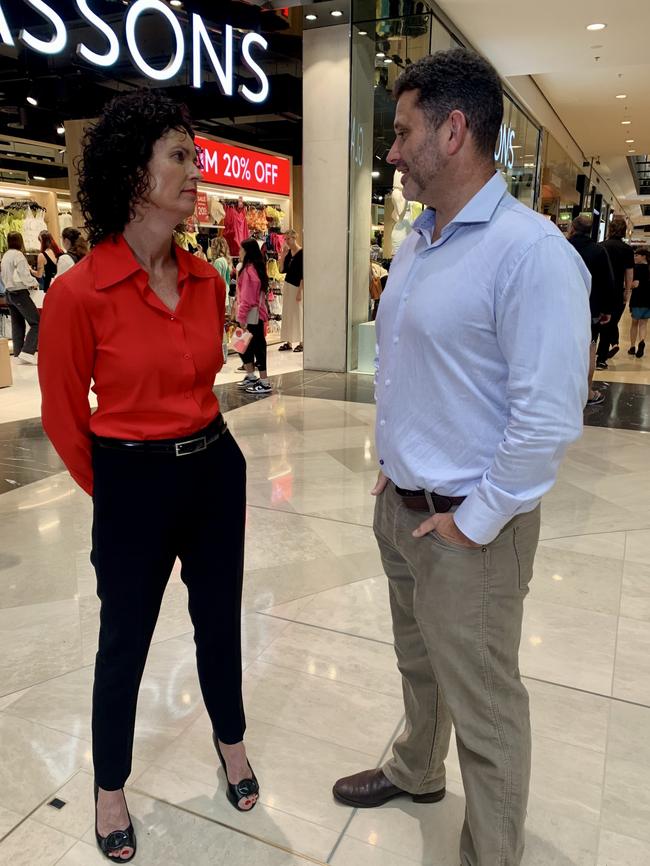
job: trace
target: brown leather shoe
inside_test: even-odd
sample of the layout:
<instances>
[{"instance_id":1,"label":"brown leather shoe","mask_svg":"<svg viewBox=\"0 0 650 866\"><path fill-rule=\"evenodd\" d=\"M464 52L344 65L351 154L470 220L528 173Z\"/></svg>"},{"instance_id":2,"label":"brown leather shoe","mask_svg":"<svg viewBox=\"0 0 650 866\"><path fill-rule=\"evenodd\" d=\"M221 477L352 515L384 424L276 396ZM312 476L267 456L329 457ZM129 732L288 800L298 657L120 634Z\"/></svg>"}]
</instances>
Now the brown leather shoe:
<instances>
[{"instance_id":1,"label":"brown leather shoe","mask_svg":"<svg viewBox=\"0 0 650 866\"><path fill-rule=\"evenodd\" d=\"M446 792L445 788L435 792L416 795L412 795L392 784L386 777L381 769L377 768L361 772L338 780L333 787L333 796L339 801L347 805L359 808L370 808L379 806L398 796L410 796L415 803L434 803L443 799Z\"/></svg>"}]
</instances>

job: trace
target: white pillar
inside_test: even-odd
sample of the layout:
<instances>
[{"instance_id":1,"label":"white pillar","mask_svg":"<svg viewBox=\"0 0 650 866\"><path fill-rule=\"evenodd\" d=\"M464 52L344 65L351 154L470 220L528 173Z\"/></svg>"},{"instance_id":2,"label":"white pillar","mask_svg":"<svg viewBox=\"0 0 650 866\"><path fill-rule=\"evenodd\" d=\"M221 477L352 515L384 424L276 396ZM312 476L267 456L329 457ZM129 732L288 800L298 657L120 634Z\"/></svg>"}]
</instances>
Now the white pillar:
<instances>
[{"instance_id":1,"label":"white pillar","mask_svg":"<svg viewBox=\"0 0 650 866\"><path fill-rule=\"evenodd\" d=\"M346 372L347 341L348 211L349 164L350 146L350 30L348 24L304 31L303 40L303 231L305 271L304 314L304 365L306 369Z\"/></svg>"}]
</instances>

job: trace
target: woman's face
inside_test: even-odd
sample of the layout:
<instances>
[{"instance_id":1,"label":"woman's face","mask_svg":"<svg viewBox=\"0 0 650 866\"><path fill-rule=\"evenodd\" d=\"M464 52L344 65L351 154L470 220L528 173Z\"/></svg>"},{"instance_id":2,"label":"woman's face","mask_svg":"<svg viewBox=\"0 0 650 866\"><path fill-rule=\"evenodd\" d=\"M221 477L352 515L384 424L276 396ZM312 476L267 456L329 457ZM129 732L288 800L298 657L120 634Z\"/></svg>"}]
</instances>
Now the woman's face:
<instances>
[{"instance_id":1,"label":"woman's face","mask_svg":"<svg viewBox=\"0 0 650 866\"><path fill-rule=\"evenodd\" d=\"M69 251L72 245L70 241L67 237L62 237L62 244L65 250Z\"/></svg>"},{"instance_id":2,"label":"woman's face","mask_svg":"<svg viewBox=\"0 0 650 866\"><path fill-rule=\"evenodd\" d=\"M197 156L194 142L186 131L170 130L155 143L152 156L147 168L150 178L150 189L144 203L150 207L167 214L174 225L183 220L194 212L197 194L197 184L202 178L197 162Z\"/></svg>"}]
</instances>

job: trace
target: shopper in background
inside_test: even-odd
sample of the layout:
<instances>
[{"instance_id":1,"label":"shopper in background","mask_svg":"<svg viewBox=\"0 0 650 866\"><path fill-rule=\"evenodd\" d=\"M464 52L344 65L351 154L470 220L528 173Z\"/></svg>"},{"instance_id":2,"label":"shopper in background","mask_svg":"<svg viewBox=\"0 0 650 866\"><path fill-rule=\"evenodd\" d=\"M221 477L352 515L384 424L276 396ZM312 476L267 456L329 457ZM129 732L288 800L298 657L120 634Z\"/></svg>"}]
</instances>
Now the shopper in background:
<instances>
[{"instance_id":1,"label":"shopper in background","mask_svg":"<svg viewBox=\"0 0 650 866\"><path fill-rule=\"evenodd\" d=\"M612 311L612 316L608 325L601 329L601 336L596 365L598 369L607 369L607 361L615 356L619 350L619 330L618 323L630 298L634 276L634 253L632 249L623 239L626 235L627 225L624 216L615 216L610 223L608 233L608 239L604 241L602 245L606 250L609 257L613 272L616 296L616 303Z\"/></svg>"},{"instance_id":2,"label":"shopper in background","mask_svg":"<svg viewBox=\"0 0 650 866\"><path fill-rule=\"evenodd\" d=\"M57 267L59 258L63 252L54 239L51 233L47 231L42 231L39 235L39 239L41 245L37 260L37 278L43 292L47 292L52 280L57 275Z\"/></svg>"},{"instance_id":3,"label":"shopper in background","mask_svg":"<svg viewBox=\"0 0 650 866\"><path fill-rule=\"evenodd\" d=\"M639 247L634 250L634 274L633 287L630 302L630 310L632 321L630 332L630 339L631 345L627 353L641 359L644 355L645 347L645 340L647 333L647 323L650 316L650 272L648 264L650 257L650 249L643 247ZM637 338L639 341L636 349Z\"/></svg>"},{"instance_id":4,"label":"shopper in background","mask_svg":"<svg viewBox=\"0 0 650 866\"><path fill-rule=\"evenodd\" d=\"M93 755L95 774L97 844L106 856L128 861L135 854L136 841L122 789L130 773L138 691L163 594L176 558L180 558L193 623L200 685L214 732L214 743L227 776L226 795L235 807L245 812L257 803L258 785L248 762L243 741L245 722L241 691L241 608L245 515L245 461L220 412L212 384L223 363L220 341L224 323L225 285L213 268L172 243L173 228L194 211L200 171L188 112L156 90L140 90L116 97L85 136L79 178L79 197L93 251L51 285L43 315L41 380L43 426L74 479L93 497L92 555L100 601L100 629L93 696ZM100 408L91 416L87 393L92 380ZM185 860L181 850L172 859Z\"/></svg>"},{"instance_id":5,"label":"shopper in background","mask_svg":"<svg viewBox=\"0 0 650 866\"><path fill-rule=\"evenodd\" d=\"M250 238L243 242L239 252L239 259L242 266L238 276L237 299L237 317L239 324L253 335L246 352L241 357L246 375L238 386L250 394L263 395L271 393L272 387L267 372L267 347L265 333L265 327L269 317L266 297L268 289L268 279L263 256L256 239ZM259 379L255 374L256 364L260 372Z\"/></svg>"},{"instance_id":6,"label":"shopper in background","mask_svg":"<svg viewBox=\"0 0 650 866\"><path fill-rule=\"evenodd\" d=\"M79 230L73 227L65 227L62 232L62 243L65 251L58 260L57 269L57 278L70 269L88 254L88 244Z\"/></svg>"},{"instance_id":7,"label":"shopper in background","mask_svg":"<svg viewBox=\"0 0 650 866\"><path fill-rule=\"evenodd\" d=\"M37 365L36 353L38 348L40 314L29 291L40 288L36 277L37 271L31 268L26 258L23 237L19 232L10 232L7 236L8 249L3 255L0 267L0 276L6 291L6 298L9 308L12 331L13 354L20 363Z\"/></svg>"},{"instance_id":8,"label":"shopper in background","mask_svg":"<svg viewBox=\"0 0 650 866\"><path fill-rule=\"evenodd\" d=\"M603 351L605 355L610 347L606 329L612 314L618 303L617 294L612 267L607 253L603 246L596 243L591 236L593 222L590 217L578 216L571 224L567 233L567 239L582 258L591 275L591 283L590 302L592 339L590 345L590 363L588 377L589 393L586 405L594 405L604 402L605 392L593 389L593 380L596 364L597 351ZM601 346L597 349L599 339Z\"/></svg>"},{"instance_id":9,"label":"shopper in background","mask_svg":"<svg viewBox=\"0 0 650 866\"><path fill-rule=\"evenodd\" d=\"M518 657L524 601L532 574L540 524L539 498L553 486L565 448L582 434L588 360L589 276L579 258L551 223L513 198L494 162L495 142L503 120L503 90L497 73L487 61L463 48L430 55L408 66L394 85L396 138L387 160L402 173L405 197L427 206L394 258L377 317L376 443L380 472L376 487L374 530L388 578L396 654L403 681L406 721L385 765L337 781L334 796L351 806L372 807L407 793L418 802L433 803L445 797L445 762L453 723L467 802L458 862L465 866L519 866L522 859L531 752L528 694L520 678Z\"/></svg>"},{"instance_id":10,"label":"shopper in background","mask_svg":"<svg viewBox=\"0 0 650 866\"><path fill-rule=\"evenodd\" d=\"M292 343L297 342L293 352L303 352L303 294L304 284L303 251L298 242L298 234L293 228L285 233L285 243L279 255L279 268L281 273L285 274L285 280L282 291L282 304L281 337L283 341L278 351L288 351L292 349Z\"/></svg>"},{"instance_id":11,"label":"shopper in background","mask_svg":"<svg viewBox=\"0 0 650 866\"><path fill-rule=\"evenodd\" d=\"M212 239L210 246L211 256L212 254L211 264L217 271L223 280L226 287L225 302L225 314L227 320L230 312L229 291L232 268L232 261L230 256L228 242L222 237L217 237ZM227 342L224 329L223 347L224 359L225 364L227 361Z\"/></svg>"}]
</instances>

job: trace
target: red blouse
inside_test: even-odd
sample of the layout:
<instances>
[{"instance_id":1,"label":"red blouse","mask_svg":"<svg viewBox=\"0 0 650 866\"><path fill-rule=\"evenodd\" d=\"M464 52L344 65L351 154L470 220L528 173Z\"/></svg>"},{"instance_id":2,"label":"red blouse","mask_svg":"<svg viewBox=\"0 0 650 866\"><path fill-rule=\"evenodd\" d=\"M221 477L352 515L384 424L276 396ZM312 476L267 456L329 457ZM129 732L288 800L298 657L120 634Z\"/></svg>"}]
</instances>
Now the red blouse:
<instances>
[{"instance_id":1,"label":"red blouse","mask_svg":"<svg viewBox=\"0 0 650 866\"><path fill-rule=\"evenodd\" d=\"M175 246L180 300L174 313L164 305L148 285L148 278L122 235L99 243L87 257L53 282L47 294L41 320L39 339L39 377L42 395L42 418L44 429L75 481L87 492L92 495L91 434L129 440L165 439L189 436L209 424L220 411L213 389L214 379L223 364L222 347L226 286L214 267ZM91 414L87 396L91 382L99 403L97 411Z\"/></svg>"}]
</instances>

